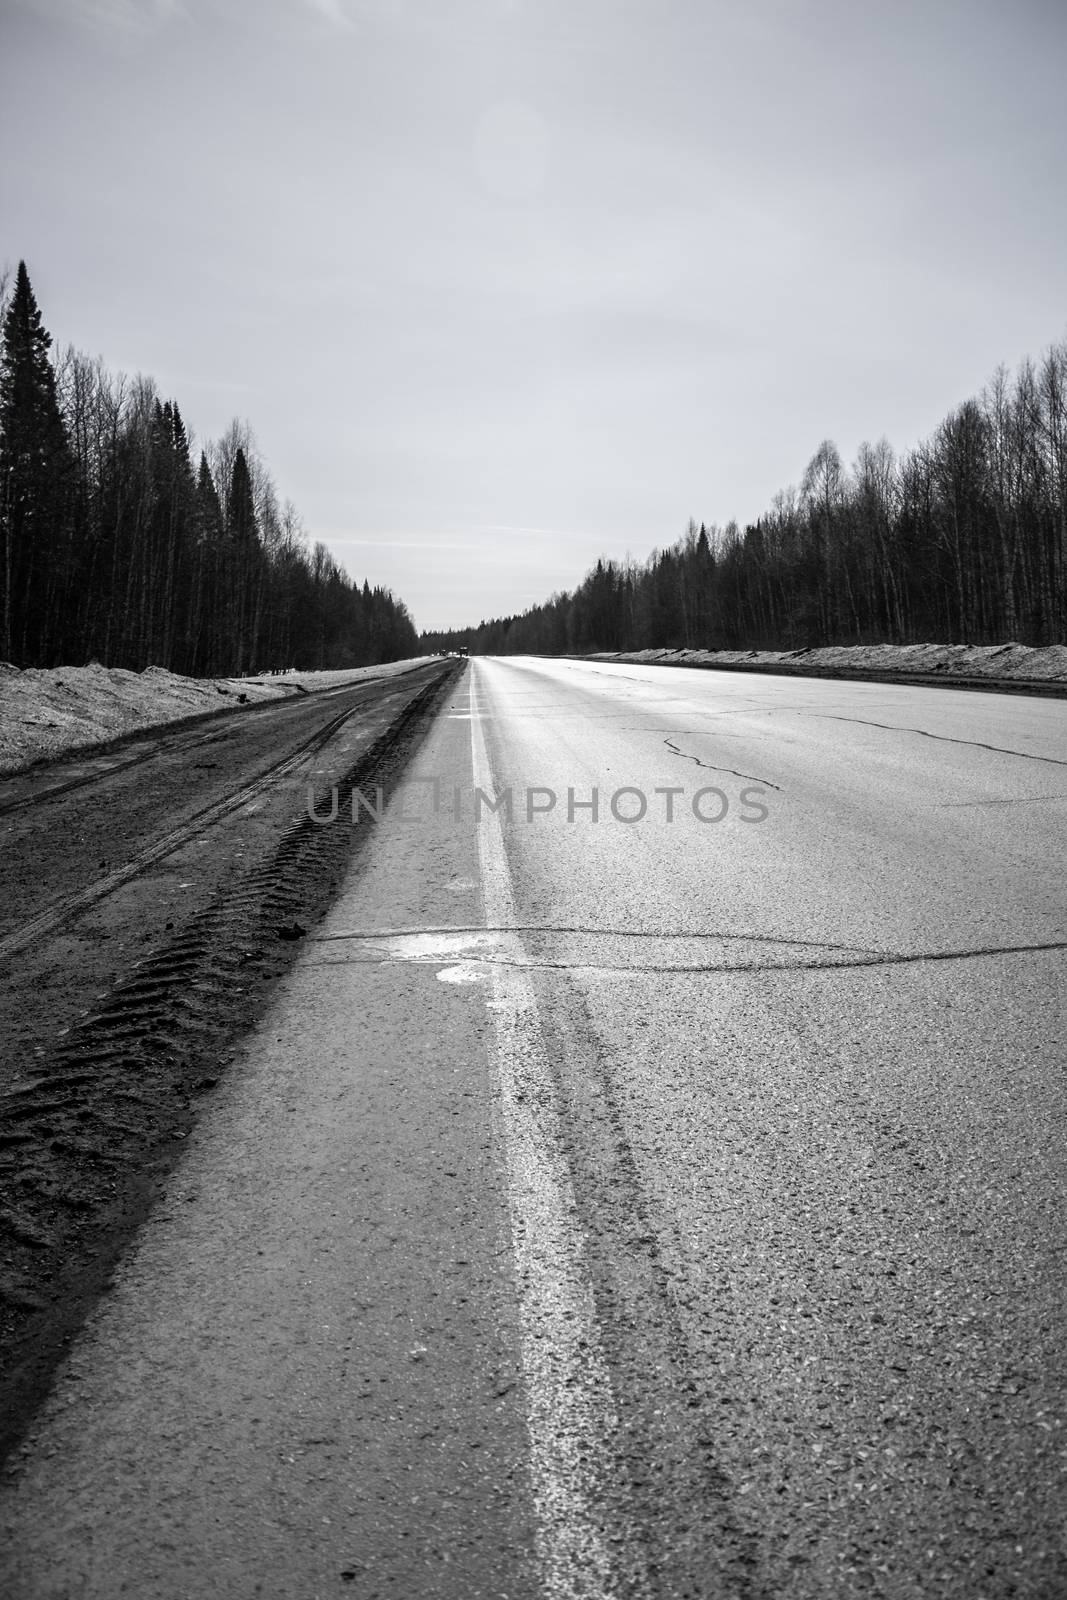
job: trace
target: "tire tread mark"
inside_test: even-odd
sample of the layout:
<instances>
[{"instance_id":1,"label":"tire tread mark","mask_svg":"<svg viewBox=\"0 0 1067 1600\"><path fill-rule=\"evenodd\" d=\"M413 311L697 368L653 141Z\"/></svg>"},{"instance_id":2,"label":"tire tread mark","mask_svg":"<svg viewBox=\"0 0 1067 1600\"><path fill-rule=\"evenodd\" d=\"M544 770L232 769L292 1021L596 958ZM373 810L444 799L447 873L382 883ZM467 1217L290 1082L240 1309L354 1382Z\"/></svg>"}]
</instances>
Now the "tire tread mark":
<instances>
[{"instance_id":1,"label":"tire tread mark","mask_svg":"<svg viewBox=\"0 0 1067 1600\"><path fill-rule=\"evenodd\" d=\"M229 816L258 796L271 784L285 777L310 755L317 753L364 704L361 699L356 705L348 707L282 757L270 764L239 788L201 808L177 827L134 854L128 861L113 869L82 889L63 897L0 940L0 961L8 959L144 872L149 867L181 848L198 833Z\"/></svg>"}]
</instances>

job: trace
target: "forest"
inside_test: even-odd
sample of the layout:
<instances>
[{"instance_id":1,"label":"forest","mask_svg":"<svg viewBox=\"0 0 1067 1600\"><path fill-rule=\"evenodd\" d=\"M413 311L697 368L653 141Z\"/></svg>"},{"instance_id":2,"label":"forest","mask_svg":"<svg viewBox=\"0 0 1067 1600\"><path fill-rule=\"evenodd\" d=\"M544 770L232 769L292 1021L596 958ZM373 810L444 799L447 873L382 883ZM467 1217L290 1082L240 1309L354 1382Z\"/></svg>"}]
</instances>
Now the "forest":
<instances>
[{"instance_id":1,"label":"forest","mask_svg":"<svg viewBox=\"0 0 1067 1600\"><path fill-rule=\"evenodd\" d=\"M176 400L161 398L151 377L114 375L99 360L67 347L56 358L23 261L0 299L2 322L0 361L0 658L20 668L100 663L138 670L152 664L192 676L230 675L289 668L334 669L400 659L417 654L417 633L407 610L388 590L352 581L321 542L311 544L295 506L280 499L248 424L235 421L221 438L196 451Z\"/></svg>"},{"instance_id":2,"label":"forest","mask_svg":"<svg viewBox=\"0 0 1067 1600\"><path fill-rule=\"evenodd\" d=\"M1051 346L1039 364L1025 360L1013 375L1001 366L981 394L954 407L931 437L898 458L886 440L863 444L848 469L833 442L825 439L811 458L800 484L775 494L769 510L748 526L690 521L684 537L641 562L601 559L574 591L559 593L519 615L484 621L474 628L422 635L423 648L493 653L571 654L648 648L799 649L826 645L883 643L1042 644L1067 642L1067 340Z\"/></svg>"}]
</instances>

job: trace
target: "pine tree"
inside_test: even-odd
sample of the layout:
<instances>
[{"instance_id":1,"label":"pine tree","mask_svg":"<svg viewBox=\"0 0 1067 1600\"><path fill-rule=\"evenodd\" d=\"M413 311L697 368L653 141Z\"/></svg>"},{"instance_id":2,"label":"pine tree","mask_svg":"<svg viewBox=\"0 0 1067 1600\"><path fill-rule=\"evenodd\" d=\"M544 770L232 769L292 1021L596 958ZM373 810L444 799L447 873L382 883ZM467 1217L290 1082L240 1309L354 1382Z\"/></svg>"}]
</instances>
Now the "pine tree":
<instances>
[{"instance_id":1,"label":"pine tree","mask_svg":"<svg viewBox=\"0 0 1067 1600\"><path fill-rule=\"evenodd\" d=\"M29 665L44 659L51 648L61 648L67 559L73 463L56 395L55 375L49 356L51 337L44 327L24 262L20 260L13 295L4 320L0 375L0 518L3 530L2 601L2 652L7 659L17 656L21 665Z\"/></svg>"}]
</instances>

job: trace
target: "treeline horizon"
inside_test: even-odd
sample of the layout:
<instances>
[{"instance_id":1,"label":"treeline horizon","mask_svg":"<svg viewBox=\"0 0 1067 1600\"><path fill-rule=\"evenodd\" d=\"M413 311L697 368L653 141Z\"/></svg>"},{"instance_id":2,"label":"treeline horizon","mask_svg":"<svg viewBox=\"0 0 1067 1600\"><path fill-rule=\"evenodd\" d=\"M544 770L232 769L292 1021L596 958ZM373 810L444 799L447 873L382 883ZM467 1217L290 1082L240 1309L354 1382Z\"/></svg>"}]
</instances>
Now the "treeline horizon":
<instances>
[{"instance_id":1,"label":"treeline horizon","mask_svg":"<svg viewBox=\"0 0 1067 1600\"><path fill-rule=\"evenodd\" d=\"M152 377L111 374L102 361L67 346L52 363L51 344L22 260L9 293L0 289L0 658L18 667L74 666L92 661L137 670L153 664L190 676L236 675L289 668L336 669L401 659L418 653L418 635L406 607L387 589L354 582L320 541L312 545L295 505L280 498L248 424L235 419L221 439L200 447L198 460L176 400L162 398Z\"/></svg>"},{"instance_id":2,"label":"treeline horizon","mask_svg":"<svg viewBox=\"0 0 1067 1600\"><path fill-rule=\"evenodd\" d=\"M824 439L809 463L800 484L775 494L769 511L745 527L690 521L684 536L641 562L601 558L577 587L518 614L459 629L427 631L420 636L424 650L468 649L473 653L558 655L647 648L790 649L877 643L1049 644L1067 642L1067 339L1051 346L1038 366L1024 359L1013 377L1002 364L979 397L955 406L930 438L898 458L885 438L861 446L851 470L844 467L834 442Z\"/></svg>"}]
</instances>

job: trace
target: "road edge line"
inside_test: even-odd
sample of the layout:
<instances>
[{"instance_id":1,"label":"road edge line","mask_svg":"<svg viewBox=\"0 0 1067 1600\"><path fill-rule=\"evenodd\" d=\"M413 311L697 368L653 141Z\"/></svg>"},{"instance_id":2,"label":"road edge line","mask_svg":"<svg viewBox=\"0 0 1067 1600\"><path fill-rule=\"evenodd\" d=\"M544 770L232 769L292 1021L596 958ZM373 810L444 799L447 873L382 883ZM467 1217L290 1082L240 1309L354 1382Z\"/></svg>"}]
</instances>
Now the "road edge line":
<instances>
[{"instance_id":1,"label":"road edge line","mask_svg":"<svg viewBox=\"0 0 1067 1600\"><path fill-rule=\"evenodd\" d=\"M548 1600L606 1600L607 1596L645 1596L649 1591L646 1566L630 1526L617 1517L604 1491L611 1473L612 1439L620 1425L599 1332L592 1284L586 1267L573 1185L561 1136L558 1100L547 1061L533 986L523 966L492 968L490 1011L493 1025L489 1045L505 1149L507 1199L520 1312L521 1348L539 1553ZM499 816L487 807L476 824L486 925L515 928L511 879ZM493 782L472 665L469 682L473 783L488 794ZM504 936L521 956L521 937L513 932Z\"/></svg>"}]
</instances>

